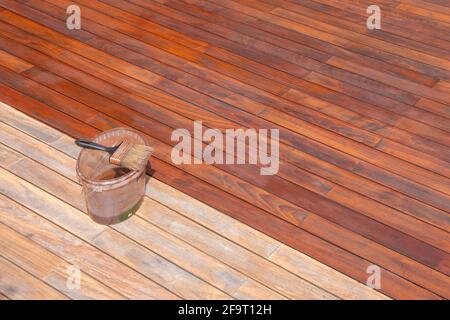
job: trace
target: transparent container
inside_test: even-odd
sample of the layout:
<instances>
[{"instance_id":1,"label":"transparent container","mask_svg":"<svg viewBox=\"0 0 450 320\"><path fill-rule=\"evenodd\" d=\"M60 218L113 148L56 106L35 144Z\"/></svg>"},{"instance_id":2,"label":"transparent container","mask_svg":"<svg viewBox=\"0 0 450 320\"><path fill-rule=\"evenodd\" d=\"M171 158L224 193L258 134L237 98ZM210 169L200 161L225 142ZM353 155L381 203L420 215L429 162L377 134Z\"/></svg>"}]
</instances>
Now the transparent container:
<instances>
[{"instance_id":1,"label":"transparent container","mask_svg":"<svg viewBox=\"0 0 450 320\"><path fill-rule=\"evenodd\" d=\"M117 223L125 220L134 214L138 209L145 193L146 177L146 167L148 162L143 163L142 167L135 171L131 171L109 163L109 159L110 155L106 152L87 149L82 149L78 157L76 171L83 188L84 195L89 216L97 223L108 225ZM135 144L146 144L146 142L136 130L121 128L116 128L104 132L96 136L93 141L106 146L115 146L125 140Z\"/></svg>"}]
</instances>

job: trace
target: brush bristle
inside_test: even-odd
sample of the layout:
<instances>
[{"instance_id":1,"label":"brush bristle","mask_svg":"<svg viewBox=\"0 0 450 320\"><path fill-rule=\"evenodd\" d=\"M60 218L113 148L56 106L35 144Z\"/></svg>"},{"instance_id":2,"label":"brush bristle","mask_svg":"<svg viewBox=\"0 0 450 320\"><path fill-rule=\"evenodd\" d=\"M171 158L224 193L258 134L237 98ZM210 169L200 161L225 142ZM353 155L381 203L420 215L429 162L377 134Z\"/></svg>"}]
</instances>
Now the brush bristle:
<instances>
[{"instance_id":1,"label":"brush bristle","mask_svg":"<svg viewBox=\"0 0 450 320\"><path fill-rule=\"evenodd\" d=\"M144 163L148 161L149 158L153 151L153 148L145 145L133 145L127 153L120 162L120 166L133 170L137 170L141 168Z\"/></svg>"}]
</instances>

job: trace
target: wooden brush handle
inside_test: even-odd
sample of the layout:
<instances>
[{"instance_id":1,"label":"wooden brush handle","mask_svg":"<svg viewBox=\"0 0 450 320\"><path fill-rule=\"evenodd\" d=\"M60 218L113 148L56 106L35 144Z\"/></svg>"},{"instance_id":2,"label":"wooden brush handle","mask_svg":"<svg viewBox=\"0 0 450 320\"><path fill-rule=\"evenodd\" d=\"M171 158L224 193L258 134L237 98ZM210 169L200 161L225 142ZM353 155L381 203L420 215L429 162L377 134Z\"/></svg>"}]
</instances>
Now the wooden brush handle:
<instances>
[{"instance_id":1,"label":"wooden brush handle","mask_svg":"<svg viewBox=\"0 0 450 320\"><path fill-rule=\"evenodd\" d=\"M111 164L115 164L116 165L121 166L121 162L128 153L133 145L133 144L125 140L121 143L111 155L111 156L109 160Z\"/></svg>"}]
</instances>

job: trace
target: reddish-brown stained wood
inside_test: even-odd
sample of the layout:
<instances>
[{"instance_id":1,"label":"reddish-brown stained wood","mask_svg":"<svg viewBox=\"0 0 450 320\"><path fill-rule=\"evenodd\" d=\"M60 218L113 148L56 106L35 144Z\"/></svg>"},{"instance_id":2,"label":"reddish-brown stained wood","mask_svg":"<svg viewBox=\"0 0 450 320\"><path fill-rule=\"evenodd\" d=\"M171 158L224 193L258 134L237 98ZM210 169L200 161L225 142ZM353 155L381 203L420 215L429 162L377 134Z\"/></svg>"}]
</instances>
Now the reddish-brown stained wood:
<instances>
[{"instance_id":1,"label":"reddish-brown stained wood","mask_svg":"<svg viewBox=\"0 0 450 320\"><path fill-rule=\"evenodd\" d=\"M424 15L415 23L425 32L415 39L409 30L394 30L400 21L429 10L418 5L389 7L389 28L377 34L366 31L361 17L348 14L352 10L347 1L337 12L321 1L252 0L239 5L236 1L212 1L172 0L161 3L138 0L79 0L83 13L83 30L68 30L65 25L67 0L32 0L24 2L0 0L0 100L75 137L90 137L100 131L119 126L129 126L141 131L155 147L154 176L178 189L364 283L368 264L379 264L383 271L383 293L395 298L450 298L448 276L450 272L449 203L450 147L447 104L450 69L445 52L450 46L447 38L432 35L444 24L442 15L433 13L434 24L427 24ZM176 166L171 163L170 152L174 142L169 139L173 129L185 128L192 132L192 121L199 119L209 128L280 128L280 171L274 176L259 176L259 167L250 165Z\"/></svg>"},{"instance_id":2,"label":"reddish-brown stained wood","mask_svg":"<svg viewBox=\"0 0 450 320\"><path fill-rule=\"evenodd\" d=\"M425 98L421 98L416 104L416 106L423 109L428 110L437 114L439 114L447 118L448 120L450 117L450 106Z\"/></svg>"},{"instance_id":3,"label":"reddish-brown stained wood","mask_svg":"<svg viewBox=\"0 0 450 320\"><path fill-rule=\"evenodd\" d=\"M281 172L286 173L286 177L301 177L306 174L307 179L296 180L296 179L290 181L298 181L302 185L307 182L307 187L312 188L323 194L330 190L330 186L323 191L315 188L313 184L309 183L308 179L318 180L311 175L309 175L305 172L301 173L296 173L300 171L294 171L293 172L294 168L290 169L281 167ZM100 96L95 97L92 93L86 92L82 93L81 87L76 90L72 91L73 92L77 92L81 91L79 95L77 95L78 99L85 101L89 104L93 104L95 105L100 103L105 99ZM45 73L35 69L25 74L28 76L35 77L39 81L47 81L48 85L52 86L52 83L60 83L62 80L51 80L52 76L48 74L45 77ZM104 105L110 107L115 105L112 101L105 101ZM90 81L92 80L86 75L84 75L80 78ZM57 62L53 61L47 65L56 66L59 64ZM65 74L72 74L74 70L66 70ZM9 46L17 50L19 49L9 42ZM65 91L67 95L71 96L71 92L69 92ZM70 84L68 88L66 85L66 89L70 89ZM324 183L318 181L316 183ZM89 98L92 96L92 99ZM433 232L434 235L436 232Z\"/></svg>"},{"instance_id":4,"label":"reddish-brown stained wood","mask_svg":"<svg viewBox=\"0 0 450 320\"><path fill-rule=\"evenodd\" d=\"M4 51L0 51L0 61L1 59L3 65L9 69L10 69L18 73L21 73L33 67L34 66L14 56L9 54Z\"/></svg>"},{"instance_id":5,"label":"reddish-brown stained wood","mask_svg":"<svg viewBox=\"0 0 450 320\"><path fill-rule=\"evenodd\" d=\"M246 123L249 123L250 120L251 122L251 118L249 121L246 121ZM242 116L245 116L245 114L242 114ZM239 120L239 118L236 119ZM215 110L217 109L212 109ZM247 118L248 118L248 117L247 116Z\"/></svg>"},{"instance_id":6,"label":"reddish-brown stained wood","mask_svg":"<svg viewBox=\"0 0 450 320\"><path fill-rule=\"evenodd\" d=\"M63 114L45 104L31 98L7 86L0 84L0 91L2 95L2 101L15 107L25 113L51 126L55 126L55 123L60 123L64 128L64 132L75 137L91 137L98 133L98 129L89 126L84 122L78 121L72 117L69 122L67 117Z\"/></svg>"}]
</instances>

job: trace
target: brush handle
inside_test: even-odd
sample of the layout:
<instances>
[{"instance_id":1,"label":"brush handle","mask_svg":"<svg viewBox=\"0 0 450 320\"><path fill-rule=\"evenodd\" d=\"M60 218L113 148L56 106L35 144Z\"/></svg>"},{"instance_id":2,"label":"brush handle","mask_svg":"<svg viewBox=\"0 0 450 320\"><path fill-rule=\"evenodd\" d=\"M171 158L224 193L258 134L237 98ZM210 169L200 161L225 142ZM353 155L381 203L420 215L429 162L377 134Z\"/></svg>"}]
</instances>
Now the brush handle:
<instances>
[{"instance_id":1,"label":"brush handle","mask_svg":"<svg viewBox=\"0 0 450 320\"><path fill-rule=\"evenodd\" d=\"M120 143L118 146L110 147L104 146L88 140L84 139L80 139L75 141L76 144L81 147L90 149L95 150L104 151L109 153L112 154L117 150L120 145Z\"/></svg>"}]
</instances>

